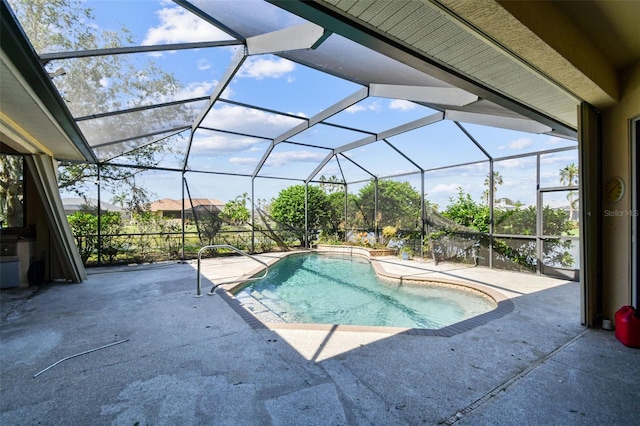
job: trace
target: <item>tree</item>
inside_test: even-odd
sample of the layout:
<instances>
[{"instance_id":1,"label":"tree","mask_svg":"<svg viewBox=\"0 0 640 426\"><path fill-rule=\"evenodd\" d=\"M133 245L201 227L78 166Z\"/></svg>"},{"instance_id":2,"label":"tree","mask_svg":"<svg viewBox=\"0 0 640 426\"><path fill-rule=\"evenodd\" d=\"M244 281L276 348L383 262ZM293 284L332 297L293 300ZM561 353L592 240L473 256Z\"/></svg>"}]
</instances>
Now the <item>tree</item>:
<instances>
[{"instance_id":1,"label":"tree","mask_svg":"<svg viewBox=\"0 0 640 426\"><path fill-rule=\"evenodd\" d=\"M337 176L333 175L327 178L323 175L319 178L320 182L320 187L325 193L330 194L337 192L344 192L344 186L343 181L338 178Z\"/></svg>"},{"instance_id":2,"label":"tree","mask_svg":"<svg viewBox=\"0 0 640 426\"><path fill-rule=\"evenodd\" d=\"M0 228L7 227L22 227L26 224L23 223L23 195L24 197L23 170L24 164L22 156L16 155L5 155L3 152L0 156Z\"/></svg>"},{"instance_id":3,"label":"tree","mask_svg":"<svg viewBox=\"0 0 640 426\"><path fill-rule=\"evenodd\" d=\"M202 244L210 245L214 244L215 238L222 226L222 220L218 212L210 212L201 216L200 215L198 227L199 225L200 237Z\"/></svg>"},{"instance_id":4,"label":"tree","mask_svg":"<svg viewBox=\"0 0 640 426\"><path fill-rule=\"evenodd\" d=\"M450 198L450 203L441 215L454 221L459 224L469 228L477 230L478 232L489 233L490 213L489 205L474 202L469 194L464 192L463 187L458 187L458 193L457 198Z\"/></svg>"},{"instance_id":5,"label":"tree","mask_svg":"<svg viewBox=\"0 0 640 426\"><path fill-rule=\"evenodd\" d=\"M418 228L421 220L421 197L419 192L411 186L410 182L402 182L391 180L380 180L377 185L378 189L378 194L377 198L378 206L378 218L374 218L376 195L375 197L376 185L374 180L361 189L358 194L358 204L363 216L365 223L372 224L377 220L379 227L390 226L395 226L401 229L409 230Z\"/></svg>"},{"instance_id":6,"label":"tree","mask_svg":"<svg viewBox=\"0 0 640 426\"><path fill-rule=\"evenodd\" d=\"M565 186L578 186L579 171L577 166L573 162L560 170L560 183ZM573 220L573 213L576 209L578 200L575 196L575 191L569 191L567 198L569 202L569 220Z\"/></svg>"},{"instance_id":7,"label":"tree","mask_svg":"<svg viewBox=\"0 0 640 426\"><path fill-rule=\"evenodd\" d=\"M88 260L98 247L98 216L86 210L76 212L66 217L71 227L83 263L86 265ZM109 262L113 262L115 257L122 247L122 242L119 238L122 228L121 215L117 212L104 212L101 214L100 227L100 233L105 236L102 241L103 254L108 256ZM86 205L87 209L92 208Z\"/></svg>"},{"instance_id":8,"label":"tree","mask_svg":"<svg viewBox=\"0 0 640 426\"><path fill-rule=\"evenodd\" d=\"M232 225L240 225L246 223L250 217L250 213L246 205L248 199L248 195L246 192L238 196L233 200L226 203L220 215L222 220Z\"/></svg>"},{"instance_id":9,"label":"tree","mask_svg":"<svg viewBox=\"0 0 640 426\"><path fill-rule=\"evenodd\" d=\"M344 231L344 214L345 196L344 191L330 192L327 196L330 207L327 213L327 233L337 236L339 236L341 227Z\"/></svg>"},{"instance_id":10,"label":"tree","mask_svg":"<svg viewBox=\"0 0 640 426\"><path fill-rule=\"evenodd\" d=\"M133 217L135 215L141 215L150 210L151 199L154 194L150 192L145 188L135 184L135 178L133 178L129 193L123 193L113 197L112 202L119 205L129 211Z\"/></svg>"},{"instance_id":11,"label":"tree","mask_svg":"<svg viewBox=\"0 0 640 426\"><path fill-rule=\"evenodd\" d=\"M54 83L74 117L90 116L99 113L114 112L140 106L145 106L171 98L181 89L181 85L172 74L165 73L145 54L146 62L140 65L134 61L141 55L110 55L79 58L64 62L64 74L55 77ZM12 0L11 5L24 29L37 52L56 52L120 47L134 44L131 33L125 26L115 30L98 31L98 25L91 25L94 19L93 10L77 0ZM105 144L95 150L100 161L106 161L127 153L133 163L151 168L170 152L171 138L156 142L158 137L132 138L138 132L135 127L143 122L146 129L159 130L175 126L176 122L188 122L191 115L187 108L181 105L174 108L149 109L131 114L118 114L80 121L79 125L85 136L96 144L120 140L125 142L113 144ZM67 164L60 167L59 187L85 197L93 188L98 176L98 167L92 164ZM135 175L142 172L143 168L126 168L104 165L100 168L101 188L118 195L131 193ZM47 65L47 71L55 72L61 64L56 60ZM138 186L138 192L146 190Z\"/></svg>"},{"instance_id":12,"label":"tree","mask_svg":"<svg viewBox=\"0 0 640 426\"><path fill-rule=\"evenodd\" d=\"M271 205L271 215L276 222L287 227L294 233L302 244L305 240L305 185L294 185L281 191ZM308 196L308 224L309 236L313 235L317 230L321 229L326 225L330 209L330 204L326 194L319 188L315 186L308 186L307 192Z\"/></svg>"},{"instance_id":13,"label":"tree","mask_svg":"<svg viewBox=\"0 0 640 426\"><path fill-rule=\"evenodd\" d=\"M493 192L494 198L497 191L498 186L503 185L503 178L499 171L493 171ZM489 187L491 186L490 175L489 173L484 180L484 186L488 188L483 192L483 197L487 205L489 204Z\"/></svg>"},{"instance_id":14,"label":"tree","mask_svg":"<svg viewBox=\"0 0 640 426\"><path fill-rule=\"evenodd\" d=\"M489 206L472 200L471 196L462 189L458 187L458 195L445 210L442 215L468 228L474 229L485 235L480 238L484 244L488 244L487 234L490 228L490 211ZM532 239L514 239L508 240L494 237L493 244L497 260L507 261L535 271L537 261L536 254L536 241ZM508 211L494 211L496 224L502 223L501 233L516 235L531 235L536 228L537 215L535 206L523 208L517 203L516 208ZM568 251L572 242L548 238L545 241L545 252L542 261L546 264L567 267L573 265L573 258ZM571 224L567 220L567 212L547 206L543 207L543 235L556 236L567 235L571 229ZM437 234L455 234L457 230L437 230Z\"/></svg>"}]
</instances>

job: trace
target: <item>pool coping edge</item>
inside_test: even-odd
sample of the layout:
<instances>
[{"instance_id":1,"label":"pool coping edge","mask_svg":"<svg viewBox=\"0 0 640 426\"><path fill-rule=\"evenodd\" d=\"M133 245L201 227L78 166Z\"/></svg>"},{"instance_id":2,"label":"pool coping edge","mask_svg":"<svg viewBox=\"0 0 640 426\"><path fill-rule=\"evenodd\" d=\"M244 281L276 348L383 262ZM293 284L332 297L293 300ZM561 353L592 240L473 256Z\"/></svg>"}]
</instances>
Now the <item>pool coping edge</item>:
<instances>
[{"instance_id":1,"label":"pool coping edge","mask_svg":"<svg viewBox=\"0 0 640 426\"><path fill-rule=\"evenodd\" d=\"M395 281L401 285L405 283L418 285L423 284L440 285L464 287L481 293L495 301L497 306L492 310L439 329L408 328L398 327L331 324L271 322L263 322L252 312L246 308L242 304L232 293L237 287L245 285L247 283L238 283L231 285L222 285L214 290L249 326L255 329L267 329L272 330L285 329L294 330L363 332L371 333L416 335L423 336L450 337L467 331L499 318L513 311L514 305L510 298L502 293L487 286L473 282L465 282L442 278L431 278L401 275L388 272L379 264L382 260L368 255L366 250L347 250L343 251L333 250L316 249L312 250L298 250L285 253L268 265L270 266L291 255L314 252L345 254L367 258L370 262L375 272L379 277ZM241 277L240 281L260 273L264 268L258 267ZM351 249L354 247L346 246L344 248Z\"/></svg>"}]
</instances>

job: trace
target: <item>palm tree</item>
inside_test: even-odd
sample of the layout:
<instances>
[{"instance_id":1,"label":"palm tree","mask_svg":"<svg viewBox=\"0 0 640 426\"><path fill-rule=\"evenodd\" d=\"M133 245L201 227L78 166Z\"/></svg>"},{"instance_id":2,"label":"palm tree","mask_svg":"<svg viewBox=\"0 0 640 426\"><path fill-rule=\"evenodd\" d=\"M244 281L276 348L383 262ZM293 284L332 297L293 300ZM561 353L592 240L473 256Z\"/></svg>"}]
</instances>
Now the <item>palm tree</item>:
<instances>
[{"instance_id":1,"label":"palm tree","mask_svg":"<svg viewBox=\"0 0 640 426\"><path fill-rule=\"evenodd\" d=\"M499 171L493 171L493 192L494 198L498 186L503 184L503 178ZM487 188L483 193L487 206L489 203L489 191ZM490 179L490 174L488 174L484 181L484 185L489 188L491 184Z\"/></svg>"},{"instance_id":2,"label":"palm tree","mask_svg":"<svg viewBox=\"0 0 640 426\"><path fill-rule=\"evenodd\" d=\"M322 174L319 180L320 182L320 187L325 193L330 194L334 192L343 191L344 187L341 180L335 175L333 175L328 178L323 175Z\"/></svg>"},{"instance_id":3,"label":"palm tree","mask_svg":"<svg viewBox=\"0 0 640 426\"><path fill-rule=\"evenodd\" d=\"M565 186L578 186L579 171L577 166L573 162L560 170L560 183ZM569 191L567 198L569 202L569 217L571 221L573 218L573 213L576 209L576 205L579 199L574 199L575 191Z\"/></svg>"}]
</instances>

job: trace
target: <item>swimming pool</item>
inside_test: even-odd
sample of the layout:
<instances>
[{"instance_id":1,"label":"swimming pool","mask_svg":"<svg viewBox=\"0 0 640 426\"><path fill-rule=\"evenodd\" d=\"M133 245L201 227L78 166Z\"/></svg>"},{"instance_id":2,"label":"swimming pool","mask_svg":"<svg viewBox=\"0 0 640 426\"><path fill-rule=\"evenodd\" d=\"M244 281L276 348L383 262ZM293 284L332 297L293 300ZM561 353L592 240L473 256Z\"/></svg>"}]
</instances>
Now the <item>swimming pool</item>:
<instances>
[{"instance_id":1,"label":"swimming pool","mask_svg":"<svg viewBox=\"0 0 640 426\"><path fill-rule=\"evenodd\" d=\"M267 309L280 320L289 323L305 323L400 327L409 328L438 329L493 310L497 305L493 299L478 292L464 290L462 287L430 284L410 285L385 282L378 278L368 260L351 256L322 255L313 253L288 256L271 267L267 276L233 291L238 300L252 309L256 305Z\"/></svg>"}]
</instances>

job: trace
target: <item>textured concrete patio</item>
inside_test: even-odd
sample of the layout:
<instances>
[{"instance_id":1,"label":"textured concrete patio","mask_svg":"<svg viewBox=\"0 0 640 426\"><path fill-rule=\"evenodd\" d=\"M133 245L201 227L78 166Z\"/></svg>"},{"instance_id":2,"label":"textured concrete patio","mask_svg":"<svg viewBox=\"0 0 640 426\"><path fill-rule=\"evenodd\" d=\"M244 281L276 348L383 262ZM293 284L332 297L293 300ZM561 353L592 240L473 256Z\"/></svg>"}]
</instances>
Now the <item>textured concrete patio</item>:
<instances>
[{"instance_id":1,"label":"textured concrete patio","mask_svg":"<svg viewBox=\"0 0 640 426\"><path fill-rule=\"evenodd\" d=\"M75 424L160 425L164 424L291 425L508 424L636 424L640 405L640 350L623 347L610 331L584 329L579 323L579 284L544 277L447 264L438 265L385 258L377 261L384 272L405 277L419 275L474 283L501 293L513 303L512 309L502 316L445 337L376 329L351 330L338 327L302 327L248 323L225 299L221 289L216 295L196 298L196 265L179 263L89 269L89 279L81 284L50 284L40 289L2 290L0 424ZM205 285L255 271L252 261L234 257L204 261ZM61 359L114 343L118 344L70 358L33 377ZM273 263L279 255L267 255L260 258Z\"/></svg>"}]
</instances>

